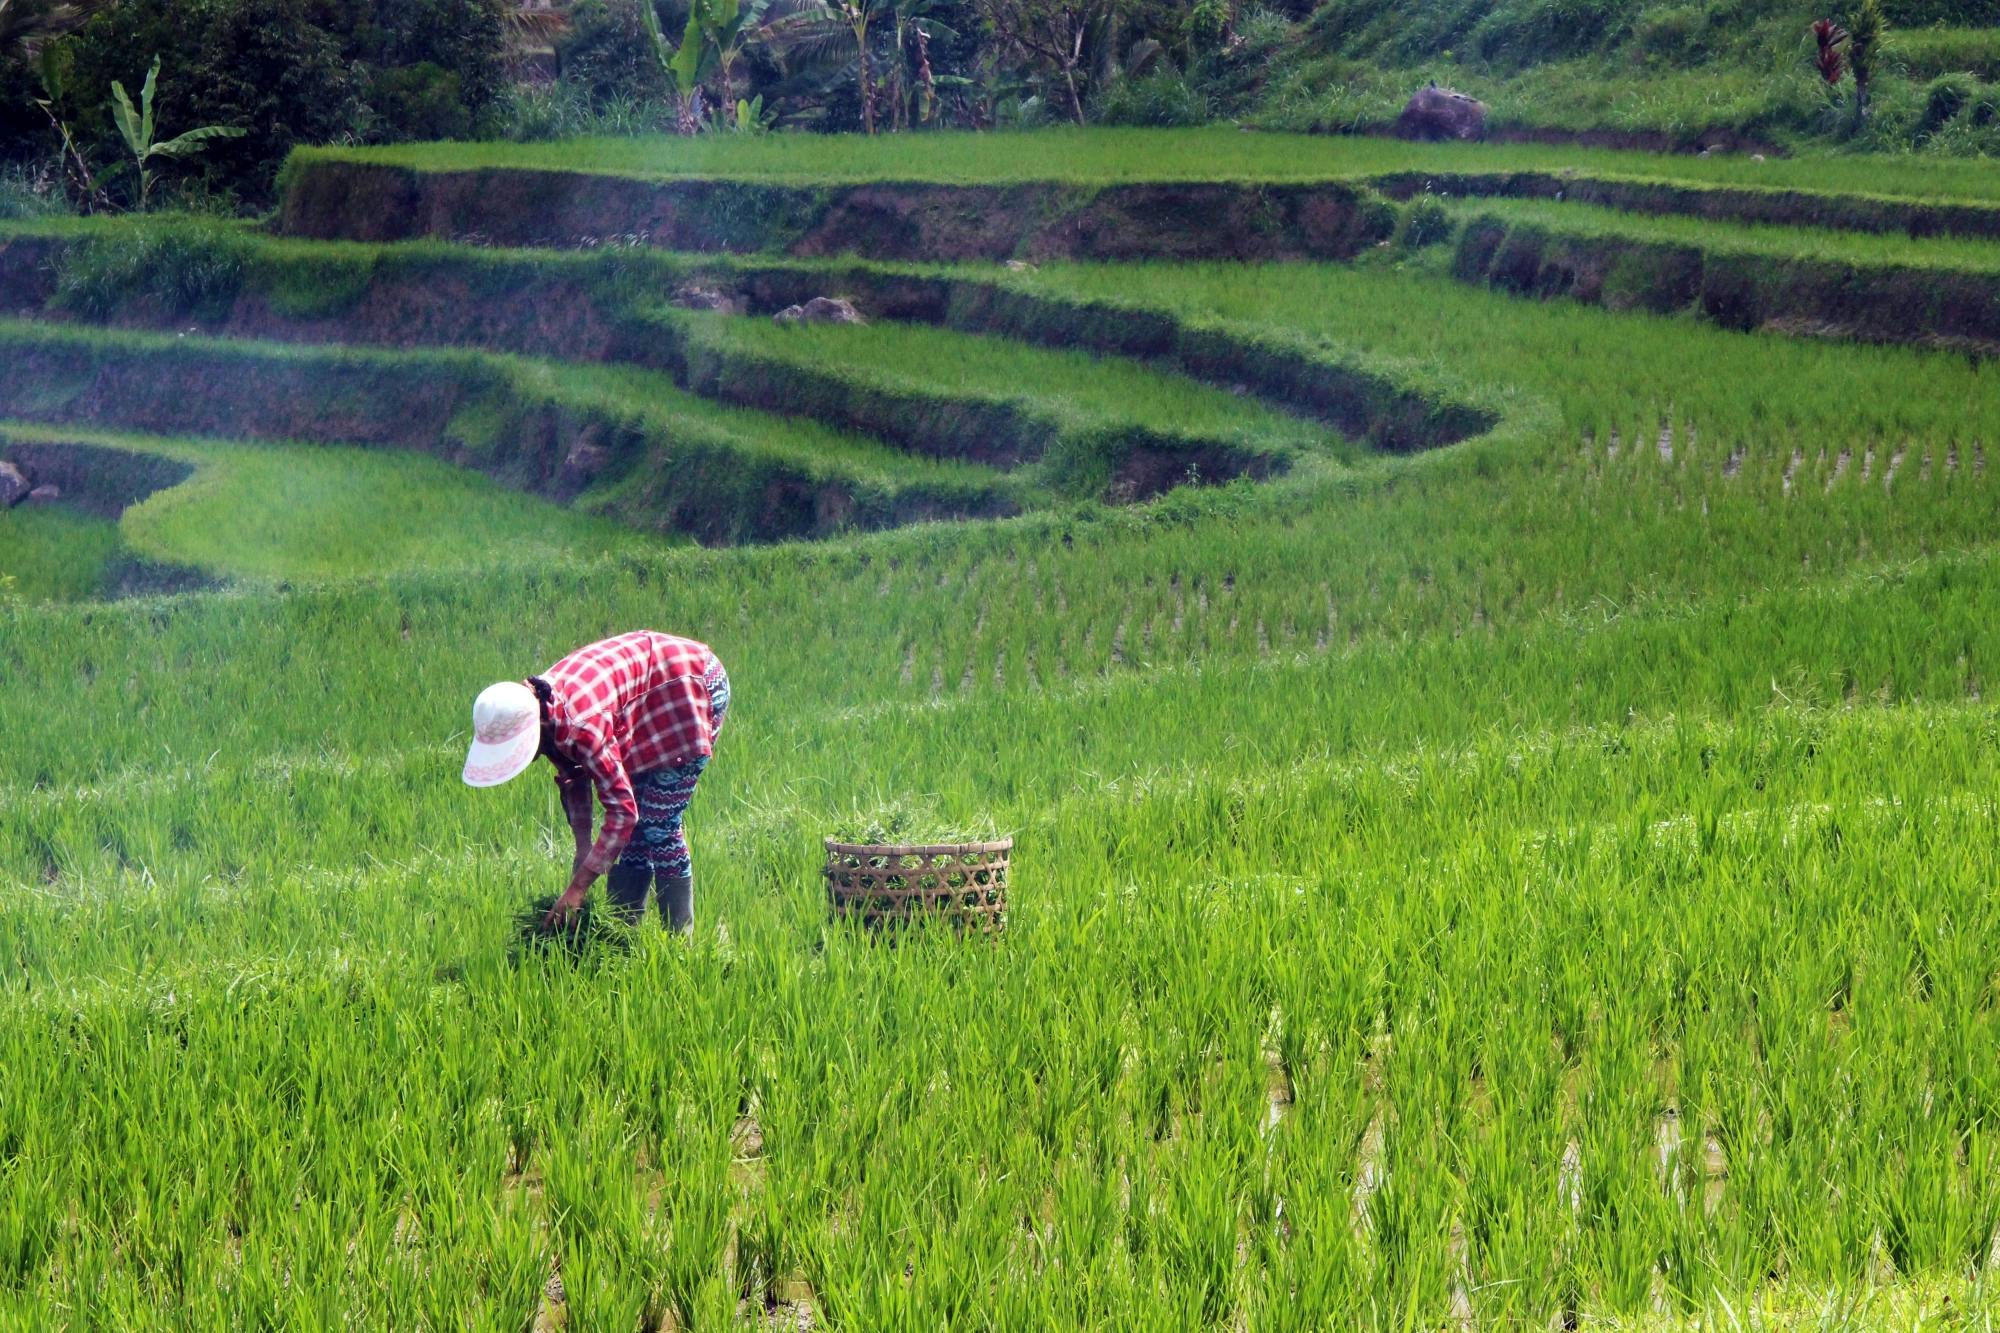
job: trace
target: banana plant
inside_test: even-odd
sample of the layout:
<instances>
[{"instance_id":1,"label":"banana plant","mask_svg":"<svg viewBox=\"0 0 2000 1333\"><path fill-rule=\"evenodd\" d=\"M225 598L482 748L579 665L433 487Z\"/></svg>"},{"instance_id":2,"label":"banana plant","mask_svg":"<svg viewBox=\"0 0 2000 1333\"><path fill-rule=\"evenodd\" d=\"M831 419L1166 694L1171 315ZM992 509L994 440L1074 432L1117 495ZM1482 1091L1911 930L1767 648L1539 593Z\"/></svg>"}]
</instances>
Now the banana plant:
<instances>
[{"instance_id":1,"label":"banana plant","mask_svg":"<svg viewBox=\"0 0 2000 1333\"><path fill-rule=\"evenodd\" d=\"M188 131L171 140L155 142L155 97L161 58L155 57L143 86L139 106L137 110L121 82L113 81L111 111L120 134L134 158L140 177L140 211L148 207L155 174L152 164L155 160L185 157L202 150L209 141L242 137L247 131L235 127L207 126Z\"/></svg>"},{"instance_id":2,"label":"banana plant","mask_svg":"<svg viewBox=\"0 0 2000 1333\"><path fill-rule=\"evenodd\" d=\"M742 134L763 134L770 129L772 118L765 112L763 98L761 94L749 99L738 99L735 104L734 117L729 126L734 132Z\"/></svg>"},{"instance_id":3,"label":"banana plant","mask_svg":"<svg viewBox=\"0 0 2000 1333\"><path fill-rule=\"evenodd\" d=\"M733 100L733 66L742 50L752 15L761 5L747 10L741 0L693 0L679 46L667 42L651 0L641 0L638 7L661 64L672 83L680 101L679 128L684 135L699 131L698 94L702 77L719 66L722 78L722 106L728 107Z\"/></svg>"}]
</instances>

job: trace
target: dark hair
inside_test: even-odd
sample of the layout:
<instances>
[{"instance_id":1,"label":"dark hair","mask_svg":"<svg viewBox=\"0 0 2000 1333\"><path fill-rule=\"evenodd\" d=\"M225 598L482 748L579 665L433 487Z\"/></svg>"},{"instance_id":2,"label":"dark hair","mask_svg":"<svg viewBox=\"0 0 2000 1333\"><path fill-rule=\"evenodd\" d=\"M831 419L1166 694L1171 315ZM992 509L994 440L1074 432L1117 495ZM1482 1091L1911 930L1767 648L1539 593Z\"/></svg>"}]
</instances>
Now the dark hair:
<instances>
[{"instance_id":1,"label":"dark hair","mask_svg":"<svg viewBox=\"0 0 2000 1333\"><path fill-rule=\"evenodd\" d=\"M530 677L528 683L538 699L544 707L552 706L554 699L554 692L552 686L544 679L540 677Z\"/></svg>"}]
</instances>

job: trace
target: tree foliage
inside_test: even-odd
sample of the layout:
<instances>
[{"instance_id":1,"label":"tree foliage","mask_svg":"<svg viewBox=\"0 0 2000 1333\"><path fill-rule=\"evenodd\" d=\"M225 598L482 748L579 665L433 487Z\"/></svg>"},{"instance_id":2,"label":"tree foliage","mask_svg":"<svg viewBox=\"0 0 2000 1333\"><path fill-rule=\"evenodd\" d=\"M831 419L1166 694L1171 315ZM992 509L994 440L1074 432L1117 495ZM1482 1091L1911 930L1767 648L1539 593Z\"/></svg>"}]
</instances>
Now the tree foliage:
<instances>
[{"instance_id":1,"label":"tree foliage","mask_svg":"<svg viewBox=\"0 0 2000 1333\"><path fill-rule=\"evenodd\" d=\"M244 127L242 138L212 143L181 177L194 191L256 205L268 200L278 166L294 144L475 134L492 127L511 90L506 12L512 0L121 0L114 5L76 0L0 0L0 52L11 57L19 45L3 34L34 28L34 38L65 89L66 111L81 153L97 164L120 159L128 149L112 113L114 83L138 87L155 55L162 59L157 97L185 123ZM62 150L53 129L21 114L21 100L32 89L17 60L0 59L0 94L15 100L14 115L0 115L0 159L50 158Z\"/></svg>"},{"instance_id":2,"label":"tree foliage","mask_svg":"<svg viewBox=\"0 0 2000 1333\"><path fill-rule=\"evenodd\" d=\"M1061 89L1067 110L1079 126L1085 122L1085 99L1095 71L1114 71L1116 47L1124 19L1132 10L1132 0L978 0L979 13L996 44Z\"/></svg>"}]
</instances>

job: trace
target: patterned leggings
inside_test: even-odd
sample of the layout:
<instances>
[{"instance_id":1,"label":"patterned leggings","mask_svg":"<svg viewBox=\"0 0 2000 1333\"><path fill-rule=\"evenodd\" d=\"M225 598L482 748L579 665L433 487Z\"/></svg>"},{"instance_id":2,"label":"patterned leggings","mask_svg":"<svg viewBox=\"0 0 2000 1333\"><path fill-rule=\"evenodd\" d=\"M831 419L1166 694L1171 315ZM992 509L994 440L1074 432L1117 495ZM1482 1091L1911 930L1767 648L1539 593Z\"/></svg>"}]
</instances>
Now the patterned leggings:
<instances>
[{"instance_id":1,"label":"patterned leggings","mask_svg":"<svg viewBox=\"0 0 2000 1333\"><path fill-rule=\"evenodd\" d=\"M651 870L658 879L690 878L693 866L683 827L684 816L694 794L698 780L710 761L706 756L698 756L683 765L640 773L632 779L639 810L637 827L618 864L628 869ZM712 719L712 738L720 734L730 702L730 689L727 675L718 664L707 680Z\"/></svg>"}]
</instances>

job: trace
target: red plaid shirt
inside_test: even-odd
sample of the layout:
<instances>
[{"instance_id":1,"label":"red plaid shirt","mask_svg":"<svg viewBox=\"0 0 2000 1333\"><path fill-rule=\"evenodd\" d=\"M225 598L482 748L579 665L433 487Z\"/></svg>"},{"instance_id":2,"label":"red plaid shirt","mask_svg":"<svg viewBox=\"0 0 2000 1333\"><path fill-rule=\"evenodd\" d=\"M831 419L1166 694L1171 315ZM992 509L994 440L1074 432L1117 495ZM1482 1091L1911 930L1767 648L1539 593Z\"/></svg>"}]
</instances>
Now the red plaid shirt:
<instances>
[{"instance_id":1,"label":"red plaid shirt","mask_svg":"<svg viewBox=\"0 0 2000 1333\"><path fill-rule=\"evenodd\" d=\"M549 710L555 747L586 773L605 812L601 830L580 864L594 875L605 874L621 855L637 826L638 807L630 775L679 765L712 753L714 732L706 677L720 666L711 650L701 642L640 630L610 638L577 650L542 673L554 693ZM590 818L589 788L580 782L565 786L560 765L557 780L572 827L587 837Z\"/></svg>"}]
</instances>

